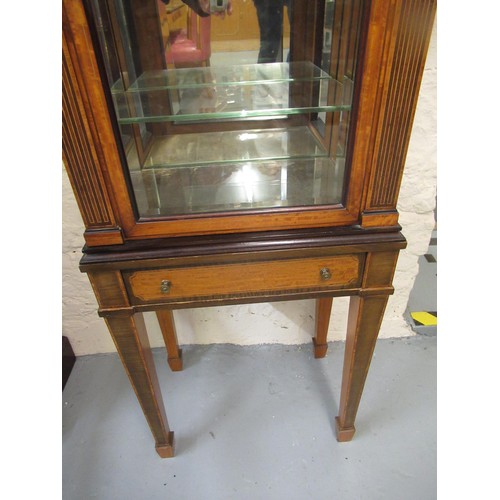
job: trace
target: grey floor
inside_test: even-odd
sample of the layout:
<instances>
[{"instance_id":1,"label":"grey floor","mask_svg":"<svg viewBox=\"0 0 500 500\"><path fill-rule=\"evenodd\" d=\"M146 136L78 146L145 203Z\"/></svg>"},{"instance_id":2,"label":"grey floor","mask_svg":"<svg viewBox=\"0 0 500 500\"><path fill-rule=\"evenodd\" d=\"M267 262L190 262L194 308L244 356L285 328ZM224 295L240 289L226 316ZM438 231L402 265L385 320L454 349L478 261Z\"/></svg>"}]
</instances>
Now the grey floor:
<instances>
[{"instance_id":1,"label":"grey floor","mask_svg":"<svg viewBox=\"0 0 500 500\"><path fill-rule=\"evenodd\" d=\"M263 346L241 347L232 345L184 346L184 371L173 373L167 366L164 349L155 350L154 354L171 429L175 430L176 458L160 459L155 452L153 440L117 354L79 357L63 393L63 496L65 500L88 499L305 499L389 499L422 500L436 498L436 336L419 336L378 341L358 414L354 439L346 444L336 442L333 422L338 410L343 350L343 342L330 343L328 356L320 361L313 358L311 346Z\"/></svg>"},{"instance_id":2,"label":"grey floor","mask_svg":"<svg viewBox=\"0 0 500 500\"><path fill-rule=\"evenodd\" d=\"M431 325L421 324L413 319L411 313L428 312L437 318L437 288L436 284L437 280L437 229L432 234L428 248L427 253L419 257L419 271L409 298L407 310L405 314L406 319L416 333L424 335L437 335L437 325Z\"/></svg>"}]
</instances>

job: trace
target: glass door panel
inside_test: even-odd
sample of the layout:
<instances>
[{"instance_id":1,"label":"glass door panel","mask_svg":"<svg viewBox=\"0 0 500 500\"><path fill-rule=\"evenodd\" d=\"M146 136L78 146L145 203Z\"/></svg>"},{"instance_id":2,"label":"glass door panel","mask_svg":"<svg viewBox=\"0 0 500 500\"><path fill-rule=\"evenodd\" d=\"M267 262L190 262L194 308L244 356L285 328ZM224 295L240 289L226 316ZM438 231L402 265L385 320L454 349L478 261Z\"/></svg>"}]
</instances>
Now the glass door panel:
<instances>
[{"instance_id":1,"label":"glass door panel","mask_svg":"<svg viewBox=\"0 0 500 500\"><path fill-rule=\"evenodd\" d=\"M169 0L88 0L98 38L117 125L137 216L148 220L216 213L260 212L331 206L332 210L341 207L349 172L346 156L350 117L353 103L356 64L364 2L360 0L315 0L310 2L277 0L232 1L232 16L204 13L204 2Z\"/></svg>"}]
</instances>

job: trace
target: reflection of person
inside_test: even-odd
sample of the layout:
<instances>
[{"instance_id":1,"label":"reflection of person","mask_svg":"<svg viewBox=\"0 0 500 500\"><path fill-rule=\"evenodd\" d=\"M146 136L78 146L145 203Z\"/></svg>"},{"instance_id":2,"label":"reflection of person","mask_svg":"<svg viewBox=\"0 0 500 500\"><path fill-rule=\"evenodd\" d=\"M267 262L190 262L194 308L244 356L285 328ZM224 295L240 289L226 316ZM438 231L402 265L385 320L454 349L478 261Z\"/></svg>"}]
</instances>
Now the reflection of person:
<instances>
[{"instance_id":1,"label":"reflection of person","mask_svg":"<svg viewBox=\"0 0 500 500\"><path fill-rule=\"evenodd\" d=\"M260 46L258 58L258 63L269 63L282 61L282 43L283 21L283 13L284 7L286 4L288 19L290 19L290 6L291 0L253 0L256 8L260 33Z\"/></svg>"},{"instance_id":2,"label":"reflection of person","mask_svg":"<svg viewBox=\"0 0 500 500\"><path fill-rule=\"evenodd\" d=\"M224 18L227 11L228 16L232 14L232 0L228 0L227 3L226 10L224 11L214 12L210 12L210 0L198 0L198 2L202 10L207 14L209 14L217 16Z\"/></svg>"},{"instance_id":3,"label":"reflection of person","mask_svg":"<svg viewBox=\"0 0 500 500\"><path fill-rule=\"evenodd\" d=\"M183 3L187 5L199 15L202 17L206 17L210 15L210 0L182 0ZM228 0L227 7L225 12L216 12L211 15L217 16L224 18L226 11L228 15L232 15L232 0ZM168 5L171 0L161 0L164 4Z\"/></svg>"}]
</instances>

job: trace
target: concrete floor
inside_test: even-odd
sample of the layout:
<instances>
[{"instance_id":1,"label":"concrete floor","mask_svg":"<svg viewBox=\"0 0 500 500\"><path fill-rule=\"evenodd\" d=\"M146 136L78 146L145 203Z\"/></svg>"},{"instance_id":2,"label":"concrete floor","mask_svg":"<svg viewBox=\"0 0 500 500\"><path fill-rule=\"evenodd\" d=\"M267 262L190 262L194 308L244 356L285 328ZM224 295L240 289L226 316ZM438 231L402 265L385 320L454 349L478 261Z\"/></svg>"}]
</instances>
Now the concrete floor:
<instances>
[{"instance_id":1,"label":"concrete floor","mask_svg":"<svg viewBox=\"0 0 500 500\"><path fill-rule=\"evenodd\" d=\"M164 349L155 349L154 354L169 420L176 439L176 458L160 459L155 451L151 434L116 354L79 357L63 393L63 499L70 500L97 498L101 500L172 499L202 500L223 499L342 499L426 500L436 498L436 336L419 336L378 341L356 422L357 431L352 442L338 443L335 438L334 419L338 409L344 343L331 343L327 358L314 360L311 346L292 346L274 345L243 347L230 345L184 346L184 372L172 373L168 367Z\"/></svg>"},{"instance_id":2,"label":"concrete floor","mask_svg":"<svg viewBox=\"0 0 500 500\"><path fill-rule=\"evenodd\" d=\"M427 253L419 257L419 271L412 290L409 297L407 309L405 313L405 317L408 322L416 333L424 335L437 335L437 325L425 324L421 324L413 319L411 314L421 312L431 312L437 319L437 230L434 230L428 248Z\"/></svg>"}]
</instances>

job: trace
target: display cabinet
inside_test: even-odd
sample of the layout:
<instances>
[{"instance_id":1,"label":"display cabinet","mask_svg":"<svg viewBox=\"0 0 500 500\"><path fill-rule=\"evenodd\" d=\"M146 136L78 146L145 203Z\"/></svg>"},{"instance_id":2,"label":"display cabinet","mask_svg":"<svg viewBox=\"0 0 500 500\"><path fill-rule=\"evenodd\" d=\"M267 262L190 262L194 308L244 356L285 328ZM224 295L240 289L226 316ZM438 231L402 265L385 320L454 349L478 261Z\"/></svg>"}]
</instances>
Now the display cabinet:
<instances>
[{"instance_id":1,"label":"display cabinet","mask_svg":"<svg viewBox=\"0 0 500 500\"><path fill-rule=\"evenodd\" d=\"M153 434L157 452L163 457L173 456L173 436L167 421L142 314L155 310L165 342L171 370L182 370L182 353L177 340L172 311L182 308L309 298L316 299L316 329L312 336L315 358L326 356L329 319L333 297L350 296L350 302L339 413L336 419L337 440L345 441L353 438L355 418L386 303L393 290L392 281L399 251L405 247L396 206L421 77L435 13L434 0L328 0L254 1L257 32L238 36L221 51L210 46L224 20L203 10L205 2L146 0L63 0L63 158L86 227L81 270L88 275L104 318Z\"/></svg>"}]
</instances>

